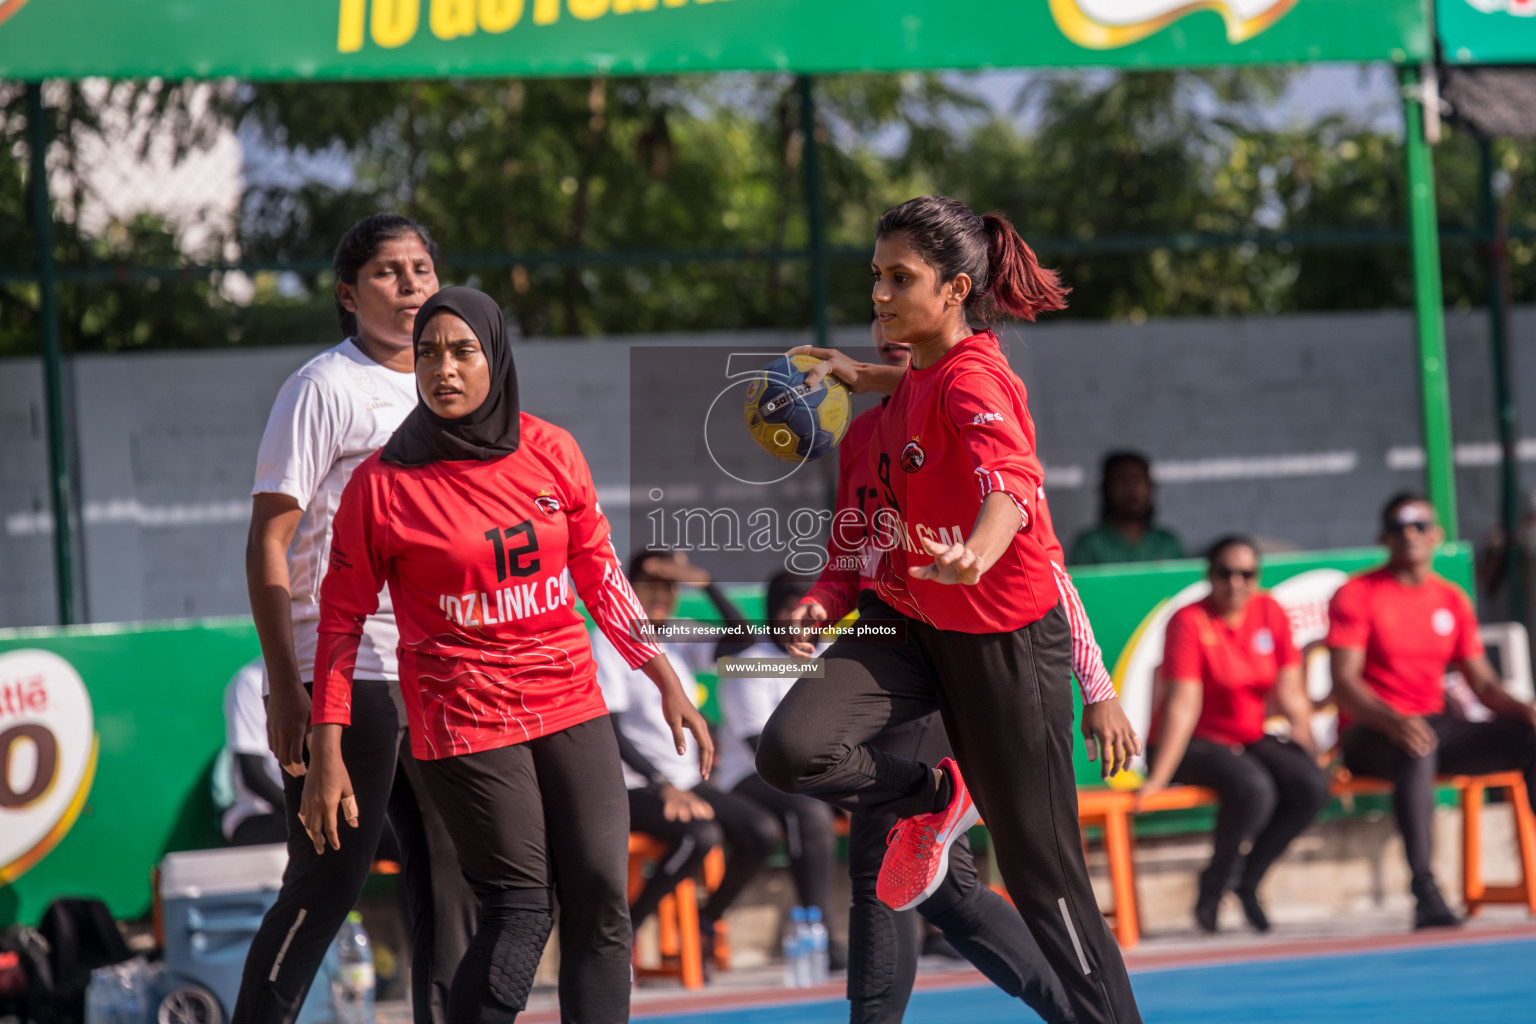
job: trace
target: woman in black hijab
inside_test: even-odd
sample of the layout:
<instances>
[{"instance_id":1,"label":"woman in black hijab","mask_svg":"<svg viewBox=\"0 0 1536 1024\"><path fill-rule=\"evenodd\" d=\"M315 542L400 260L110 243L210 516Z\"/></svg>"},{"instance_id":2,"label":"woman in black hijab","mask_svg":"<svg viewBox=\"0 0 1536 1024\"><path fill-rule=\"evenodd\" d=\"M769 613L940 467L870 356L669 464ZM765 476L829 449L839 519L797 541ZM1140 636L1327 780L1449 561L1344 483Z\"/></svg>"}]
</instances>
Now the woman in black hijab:
<instances>
[{"instance_id":1,"label":"woman in black hijab","mask_svg":"<svg viewBox=\"0 0 1536 1024\"><path fill-rule=\"evenodd\" d=\"M500 308L483 292L457 287L438 291L417 313L414 340L416 383L422 400L382 450L359 466L345 490L334 524L329 570L322 586L310 762L301 817L318 850L341 845L338 817L355 824L358 811L340 749L340 730L350 722L351 667L363 623L387 582L400 628L400 682L410 720L411 742L428 790L444 818L479 906L479 928L453 982L449 1024L510 1024L524 1006L552 923L552 895L561 902L561 1018L591 1024L627 1021L631 932L625 901L628 816L618 750L603 701L577 595L613 645L658 686L679 753L685 751L684 729L694 733L706 777L714 755L706 727L659 649L631 636L631 624L646 618L619 564L586 461L569 433L519 410L516 374Z\"/></svg>"}]
</instances>

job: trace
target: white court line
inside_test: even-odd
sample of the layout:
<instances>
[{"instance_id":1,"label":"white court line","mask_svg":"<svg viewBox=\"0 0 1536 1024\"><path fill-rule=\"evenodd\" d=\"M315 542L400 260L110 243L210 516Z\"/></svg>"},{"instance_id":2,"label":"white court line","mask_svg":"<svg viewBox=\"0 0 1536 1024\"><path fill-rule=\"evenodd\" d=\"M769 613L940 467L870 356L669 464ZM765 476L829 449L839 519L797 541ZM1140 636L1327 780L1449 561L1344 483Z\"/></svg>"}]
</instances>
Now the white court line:
<instances>
[{"instance_id":1,"label":"white court line","mask_svg":"<svg viewBox=\"0 0 1536 1024\"><path fill-rule=\"evenodd\" d=\"M91 526L129 523L144 528L164 528L244 522L250 517L250 500L144 505L134 499L118 499L108 502L87 502L81 511L84 524ZM12 537L52 533L53 515L47 511L13 513L5 517L5 532Z\"/></svg>"},{"instance_id":2,"label":"white court line","mask_svg":"<svg viewBox=\"0 0 1536 1024\"><path fill-rule=\"evenodd\" d=\"M1455 465L1465 467L1488 467L1498 465L1502 457L1502 447L1496 442L1478 442L1454 445L1453 458ZM1421 470L1425 464L1425 452L1421 446L1397 446L1389 449L1386 456L1386 467L1390 470ZM1516 457L1518 461L1527 462L1536 461L1536 438L1523 438L1518 441L1516 447Z\"/></svg>"},{"instance_id":3,"label":"white court line","mask_svg":"<svg viewBox=\"0 0 1536 1024\"><path fill-rule=\"evenodd\" d=\"M1330 452L1285 454L1266 456L1241 456L1186 460L1161 460L1153 463L1152 476L1158 484L1177 484L1231 480L1270 479L1310 476L1342 475L1353 472L1358 466L1358 457L1355 451L1334 451Z\"/></svg>"},{"instance_id":4,"label":"white court line","mask_svg":"<svg viewBox=\"0 0 1536 1024\"><path fill-rule=\"evenodd\" d=\"M1153 463L1153 478L1162 485L1352 474L1360 463L1356 451L1339 451L1256 456L1234 456L1181 460L1160 460ZM248 500L145 505L132 498L103 502L87 502L82 513L87 526L130 523L149 529L242 522L249 518ZM17 512L5 517L5 532L12 537L45 534L52 532L52 515L47 512ZM1457 445L1454 451L1457 466L1476 467L1497 465L1501 453L1498 444L1485 442ZM1046 488L1058 491L1087 487L1089 475L1082 465L1046 466ZM1387 450L1386 467L1392 470L1420 469L1424 464L1423 448L1401 445ZM632 497L627 487L599 487L598 494L601 504L614 510L630 507ZM1536 437L1520 440L1517 451L1520 461L1536 461ZM668 496L673 498L698 497L693 487Z\"/></svg>"}]
</instances>

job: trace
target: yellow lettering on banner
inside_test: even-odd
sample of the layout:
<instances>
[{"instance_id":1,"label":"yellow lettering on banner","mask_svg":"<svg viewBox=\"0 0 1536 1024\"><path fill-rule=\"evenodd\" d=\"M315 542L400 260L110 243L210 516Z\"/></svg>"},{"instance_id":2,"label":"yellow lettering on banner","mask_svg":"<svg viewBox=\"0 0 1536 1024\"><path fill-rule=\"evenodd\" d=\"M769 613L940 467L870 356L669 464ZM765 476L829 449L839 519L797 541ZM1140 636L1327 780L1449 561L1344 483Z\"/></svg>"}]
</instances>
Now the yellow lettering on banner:
<instances>
[{"instance_id":1,"label":"yellow lettering on banner","mask_svg":"<svg viewBox=\"0 0 1536 1024\"><path fill-rule=\"evenodd\" d=\"M482 30L492 33L501 33L509 30L519 22L524 12L524 0L479 0L479 25Z\"/></svg>"},{"instance_id":2,"label":"yellow lettering on banner","mask_svg":"<svg viewBox=\"0 0 1536 1024\"><path fill-rule=\"evenodd\" d=\"M338 31L337 48L339 53L351 53L359 51L363 47L366 15L366 0L341 0Z\"/></svg>"},{"instance_id":3,"label":"yellow lettering on banner","mask_svg":"<svg viewBox=\"0 0 1536 1024\"><path fill-rule=\"evenodd\" d=\"M383 48L396 48L410 41L415 34L419 23L420 0L373 0L371 30L373 41Z\"/></svg>"},{"instance_id":4,"label":"yellow lettering on banner","mask_svg":"<svg viewBox=\"0 0 1536 1024\"><path fill-rule=\"evenodd\" d=\"M540 25L554 24L558 19L560 12L560 0L534 0L533 19L535 24Z\"/></svg>"},{"instance_id":5,"label":"yellow lettering on banner","mask_svg":"<svg viewBox=\"0 0 1536 1024\"><path fill-rule=\"evenodd\" d=\"M444 41L473 34L476 26L475 0L431 0L429 21L433 34Z\"/></svg>"},{"instance_id":6,"label":"yellow lettering on banner","mask_svg":"<svg viewBox=\"0 0 1536 1024\"><path fill-rule=\"evenodd\" d=\"M608 13L611 0L568 0L568 6L572 15L580 20L593 20Z\"/></svg>"}]
</instances>

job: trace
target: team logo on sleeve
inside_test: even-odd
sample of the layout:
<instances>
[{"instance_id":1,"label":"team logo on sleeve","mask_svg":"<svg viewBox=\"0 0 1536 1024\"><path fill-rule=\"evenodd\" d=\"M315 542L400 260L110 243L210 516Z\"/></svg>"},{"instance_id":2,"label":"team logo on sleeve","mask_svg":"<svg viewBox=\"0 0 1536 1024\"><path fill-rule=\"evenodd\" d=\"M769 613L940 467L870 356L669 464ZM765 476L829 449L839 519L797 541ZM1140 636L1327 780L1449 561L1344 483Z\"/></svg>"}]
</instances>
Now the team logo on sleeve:
<instances>
[{"instance_id":1,"label":"team logo on sleeve","mask_svg":"<svg viewBox=\"0 0 1536 1024\"><path fill-rule=\"evenodd\" d=\"M1435 610L1431 617L1431 627L1436 634L1443 637L1449 636L1455 631L1456 621L1454 614L1450 609L1444 607Z\"/></svg>"},{"instance_id":2,"label":"team logo on sleeve","mask_svg":"<svg viewBox=\"0 0 1536 1024\"><path fill-rule=\"evenodd\" d=\"M547 490L541 490L535 499L535 504L538 509L548 516L552 516L559 512L561 508L560 501Z\"/></svg>"},{"instance_id":3,"label":"team logo on sleeve","mask_svg":"<svg viewBox=\"0 0 1536 1024\"><path fill-rule=\"evenodd\" d=\"M915 437L903 447L900 457L900 463L903 470L908 473L915 473L922 467L926 460L926 453L920 444L918 438Z\"/></svg>"}]
</instances>

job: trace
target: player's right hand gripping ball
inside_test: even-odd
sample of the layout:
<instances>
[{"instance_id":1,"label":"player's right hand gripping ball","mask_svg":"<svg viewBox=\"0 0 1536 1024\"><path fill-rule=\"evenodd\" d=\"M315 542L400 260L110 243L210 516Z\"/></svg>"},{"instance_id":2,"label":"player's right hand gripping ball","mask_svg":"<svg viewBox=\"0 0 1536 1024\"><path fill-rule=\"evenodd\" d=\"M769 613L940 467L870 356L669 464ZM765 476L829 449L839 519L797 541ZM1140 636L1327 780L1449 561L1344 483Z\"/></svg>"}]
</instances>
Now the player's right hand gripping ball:
<instances>
[{"instance_id":1,"label":"player's right hand gripping ball","mask_svg":"<svg viewBox=\"0 0 1536 1024\"><path fill-rule=\"evenodd\" d=\"M817 459L827 454L842 440L850 420L851 408L850 392L842 381L829 374L813 387L805 385L805 374L821 360L809 355L781 356L762 369L750 382L744 409L747 427L753 438L765 451L783 461L798 462Z\"/></svg>"}]
</instances>

